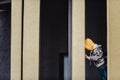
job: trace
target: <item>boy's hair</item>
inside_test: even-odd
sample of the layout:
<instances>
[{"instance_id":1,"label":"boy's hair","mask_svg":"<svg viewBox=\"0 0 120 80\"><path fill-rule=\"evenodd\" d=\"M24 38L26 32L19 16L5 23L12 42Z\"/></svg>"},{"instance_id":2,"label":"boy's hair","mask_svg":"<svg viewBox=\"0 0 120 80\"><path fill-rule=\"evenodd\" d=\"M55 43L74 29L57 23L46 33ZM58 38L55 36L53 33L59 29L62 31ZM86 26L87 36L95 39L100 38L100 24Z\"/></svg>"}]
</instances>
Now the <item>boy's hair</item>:
<instances>
[{"instance_id":1,"label":"boy's hair","mask_svg":"<svg viewBox=\"0 0 120 80\"><path fill-rule=\"evenodd\" d=\"M92 51L95 44L90 38L86 38L85 41L85 49Z\"/></svg>"}]
</instances>

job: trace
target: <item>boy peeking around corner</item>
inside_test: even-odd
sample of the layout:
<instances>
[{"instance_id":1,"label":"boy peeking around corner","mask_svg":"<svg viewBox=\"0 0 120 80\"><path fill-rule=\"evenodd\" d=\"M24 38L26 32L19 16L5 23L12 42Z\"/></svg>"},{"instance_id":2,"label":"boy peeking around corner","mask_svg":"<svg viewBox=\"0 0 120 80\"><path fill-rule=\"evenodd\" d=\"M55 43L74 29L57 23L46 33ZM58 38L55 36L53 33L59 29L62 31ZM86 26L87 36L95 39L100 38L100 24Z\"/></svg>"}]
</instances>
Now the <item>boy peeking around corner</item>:
<instances>
[{"instance_id":1,"label":"boy peeking around corner","mask_svg":"<svg viewBox=\"0 0 120 80\"><path fill-rule=\"evenodd\" d=\"M101 79L102 80L107 80L107 73L105 69L105 61L103 56L103 52L101 47L102 46L95 43L89 38L85 39L85 49L89 51L90 51L90 56L86 55L85 56L86 59L90 60L90 65L92 61L93 63L97 68L100 73Z\"/></svg>"}]
</instances>

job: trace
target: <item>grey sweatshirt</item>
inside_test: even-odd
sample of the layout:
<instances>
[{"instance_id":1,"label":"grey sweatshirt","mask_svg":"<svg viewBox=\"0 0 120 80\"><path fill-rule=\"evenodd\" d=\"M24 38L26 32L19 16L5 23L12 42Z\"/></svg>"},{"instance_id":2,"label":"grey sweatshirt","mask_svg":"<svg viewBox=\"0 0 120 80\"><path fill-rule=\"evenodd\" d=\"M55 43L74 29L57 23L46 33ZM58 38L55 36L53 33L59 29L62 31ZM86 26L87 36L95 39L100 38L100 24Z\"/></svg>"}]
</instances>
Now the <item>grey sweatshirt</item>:
<instances>
[{"instance_id":1,"label":"grey sweatshirt","mask_svg":"<svg viewBox=\"0 0 120 80\"><path fill-rule=\"evenodd\" d=\"M96 67L99 67L104 64L105 60L104 62L102 47L101 49L101 45L95 44L92 52L90 52L90 56L87 56L87 59L93 62Z\"/></svg>"}]
</instances>

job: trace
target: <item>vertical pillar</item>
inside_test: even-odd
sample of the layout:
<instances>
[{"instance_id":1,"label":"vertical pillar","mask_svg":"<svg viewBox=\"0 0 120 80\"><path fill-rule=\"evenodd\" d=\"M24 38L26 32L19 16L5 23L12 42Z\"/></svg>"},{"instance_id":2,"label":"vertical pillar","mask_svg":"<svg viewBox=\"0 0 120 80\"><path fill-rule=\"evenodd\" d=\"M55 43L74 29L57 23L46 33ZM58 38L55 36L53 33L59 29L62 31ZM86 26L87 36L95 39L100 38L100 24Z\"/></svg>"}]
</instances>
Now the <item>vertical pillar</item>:
<instances>
[{"instance_id":1,"label":"vertical pillar","mask_svg":"<svg viewBox=\"0 0 120 80\"><path fill-rule=\"evenodd\" d=\"M83 0L73 0L72 3L72 80L85 80L85 50L84 46L85 32L85 28L84 30L85 26L85 1Z\"/></svg>"},{"instance_id":2,"label":"vertical pillar","mask_svg":"<svg viewBox=\"0 0 120 80\"><path fill-rule=\"evenodd\" d=\"M10 72L11 76L11 80L21 80L21 40L22 34L21 36L22 30L22 0L11 0L11 5L12 3L11 10L11 14L12 12L11 16L11 20L12 18L11 23L11 65L10 63L11 67L11 74Z\"/></svg>"},{"instance_id":3,"label":"vertical pillar","mask_svg":"<svg viewBox=\"0 0 120 80\"><path fill-rule=\"evenodd\" d=\"M23 41L23 80L39 80L39 26L40 20L39 22L40 16L40 0L24 0L24 26Z\"/></svg>"},{"instance_id":4,"label":"vertical pillar","mask_svg":"<svg viewBox=\"0 0 120 80\"><path fill-rule=\"evenodd\" d=\"M108 37L109 35L108 40L108 53L109 51L108 60L108 68L109 66L108 70L109 74L108 72L109 77L108 75L109 78L107 79L112 80L119 80L120 78L119 74L120 72L120 63L119 65L120 57L120 44L119 46L120 40L120 35L119 37L120 33L120 0L107 0L108 2L108 8L107 6L108 12L107 10L108 16L108 28L109 26L108 31Z\"/></svg>"}]
</instances>

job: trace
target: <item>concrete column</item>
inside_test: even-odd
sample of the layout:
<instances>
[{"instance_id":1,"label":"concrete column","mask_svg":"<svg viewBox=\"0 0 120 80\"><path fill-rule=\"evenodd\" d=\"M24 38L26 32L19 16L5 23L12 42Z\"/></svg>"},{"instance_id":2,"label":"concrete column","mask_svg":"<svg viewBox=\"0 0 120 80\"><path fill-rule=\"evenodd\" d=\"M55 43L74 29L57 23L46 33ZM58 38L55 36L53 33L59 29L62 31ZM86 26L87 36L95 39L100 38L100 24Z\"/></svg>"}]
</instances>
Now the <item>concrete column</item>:
<instances>
[{"instance_id":1,"label":"concrete column","mask_svg":"<svg viewBox=\"0 0 120 80\"><path fill-rule=\"evenodd\" d=\"M23 40L23 80L39 80L39 26L40 20L39 22L40 16L39 12L40 8L40 0L24 0L24 30L23 37L24 35Z\"/></svg>"},{"instance_id":2,"label":"concrete column","mask_svg":"<svg viewBox=\"0 0 120 80\"><path fill-rule=\"evenodd\" d=\"M22 0L11 0L12 7L11 10L12 8L11 13L11 65L10 63L11 67L11 74L10 72L11 76L11 80L21 80L21 39L22 35L21 37L22 29Z\"/></svg>"},{"instance_id":3,"label":"concrete column","mask_svg":"<svg viewBox=\"0 0 120 80\"><path fill-rule=\"evenodd\" d=\"M120 72L120 63L119 65L120 57L120 43L119 45L120 41L120 35L119 37L120 33L120 0L106 0L108 1L108 5L107 10L108 8L107 14L108 18L107 22L108 20L108 80L119 80L120 78L120 74L119 76Z\"/></svg>"},{"instance_id":4,"label":"concrete column","mask_svg":"<svg viewBox=\"0 0 120 80\"><path fill-rule=\"evenodd\" d=\"M85 32L84 33L85 29L84 30L85 26L85 0L72 0L72 80L85 80L85 51L84 46Z\"/></svg>"}]
</instances>

